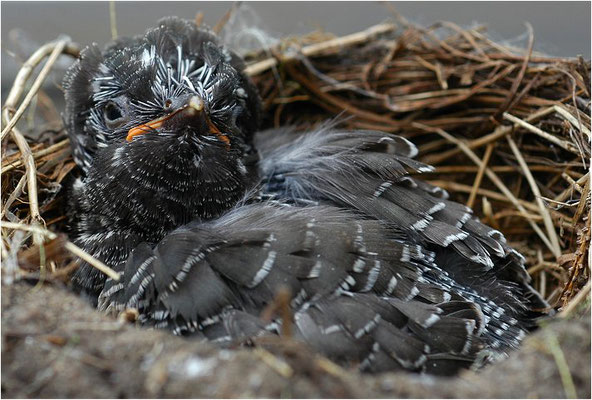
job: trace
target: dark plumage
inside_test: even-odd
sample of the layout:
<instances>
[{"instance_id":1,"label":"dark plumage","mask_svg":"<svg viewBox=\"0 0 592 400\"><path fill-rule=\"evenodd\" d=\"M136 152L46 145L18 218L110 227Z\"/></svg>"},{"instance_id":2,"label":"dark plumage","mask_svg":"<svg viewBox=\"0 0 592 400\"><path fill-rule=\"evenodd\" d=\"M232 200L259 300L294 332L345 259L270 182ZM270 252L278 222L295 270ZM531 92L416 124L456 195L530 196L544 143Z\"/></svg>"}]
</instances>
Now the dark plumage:
<instances>
[{"instance_id":1,"label":"dark plumage","mask_svg":"<svg viewBox=\"0 0 592 400\"><path fill-rule=\"evenodd\" d=\"M282 285L291 291L296 336L337 361L354 363L367 372L397 369L449 374L482 359L498 356L517 345L546 304L530 286L521 255L507 245L502 234L480 223L466 206L447 200L447 192L409 176L409 171L426 172L431 168L413 159L418 150L407 139L374 131L341 131L329 125L301 135L286 129L256 133L261 105L255 88L243 72L243 63L235 54L223 48L213 34L177 18L166 18L142 36L117 41L102 52L94 45L84 50L65 78L66 120L75 159L85 174L72 188L72 220L76 244L123 274L119 283L109 279L84 263L73 278L76 286L96 298L99 309L113 311L137 307L142 324L224 341L280 332L281 318L266 323L259 316Z\"/></svg>"}]
</instances>

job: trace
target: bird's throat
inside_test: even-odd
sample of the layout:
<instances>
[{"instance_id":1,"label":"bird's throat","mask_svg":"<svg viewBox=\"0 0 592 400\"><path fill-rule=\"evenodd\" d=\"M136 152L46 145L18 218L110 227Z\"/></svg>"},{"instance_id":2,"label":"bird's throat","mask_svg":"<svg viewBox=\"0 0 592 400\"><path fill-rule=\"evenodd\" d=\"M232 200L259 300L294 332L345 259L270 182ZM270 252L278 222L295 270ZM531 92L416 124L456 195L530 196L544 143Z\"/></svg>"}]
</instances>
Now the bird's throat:
<instances>
[{"instance_id":1,"label":"bird's throat","mask_svg":"<svg viewBox=\"0 0 592 400\"><path fill-rule=\"evenodd\" d=\"M194 220L208 220L219 216L236 205L244 196L253 181L252 171L247 171L240 158L234 156L223 149L209 149L215 154L191 154L178 150L176 154L172 150L151 148L128 150L134 143L116 148L105 156L97 158L96 162L104 165L96 165L93 171L101 171L101 173L92 172L82 181L76 201L85 203L81 210L87 210L92 223L84 229L115 231L129 231L149 242L156 242L172 230Z\"/></svg>"}]
</instances>

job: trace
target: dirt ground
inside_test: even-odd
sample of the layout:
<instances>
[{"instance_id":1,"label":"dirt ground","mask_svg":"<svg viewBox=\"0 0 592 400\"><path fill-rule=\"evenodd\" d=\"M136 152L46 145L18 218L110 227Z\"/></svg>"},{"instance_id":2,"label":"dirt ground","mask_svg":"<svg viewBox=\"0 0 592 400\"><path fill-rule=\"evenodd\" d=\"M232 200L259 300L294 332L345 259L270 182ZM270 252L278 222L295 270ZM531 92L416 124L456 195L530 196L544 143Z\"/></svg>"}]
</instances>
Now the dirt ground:
<instances>
[{"instance_id":1,"label":"dirt ground","mask_svg":"<svg viewBox=\"0 0 592 400\"><path fill-rule=\"evenodd\" d=\"M167 332L142 329L100 314L83 300L65 289L51 285L36 286L22 282L2 287L2 397L52 398L207 397L275 397L325 398L341 397L490 398L563 398L571 396L590 399L590 318L551 321L542 329L528 337L521 348L507 359L476 373L469 370L454 378L440 378L407 374L364 375L343 369L324 359L313 354L300 344L284 340L270 340L255 348L239 347L222 349L211 344L172 336Z\"/></svg>"}]
</instances>

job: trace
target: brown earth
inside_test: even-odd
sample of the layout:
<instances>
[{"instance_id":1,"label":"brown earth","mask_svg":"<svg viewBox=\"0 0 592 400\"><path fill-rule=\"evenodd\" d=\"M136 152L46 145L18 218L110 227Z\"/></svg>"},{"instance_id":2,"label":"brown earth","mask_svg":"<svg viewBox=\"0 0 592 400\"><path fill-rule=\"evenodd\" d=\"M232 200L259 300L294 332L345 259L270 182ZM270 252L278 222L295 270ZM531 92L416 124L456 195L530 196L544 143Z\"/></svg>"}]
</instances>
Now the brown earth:
<instances>
[{"instance_id":1,"label":"brown earth","mask_svg":"<svg viewBox=\"0 0 592 400\"><path fill-rule=\"evenodd\" d=\"M22 282L2 287L2 397L85 398L172 397L302 397L375 397L460 398L465 397L564 398L575 389L577 397L590 398L590 318L552 321L526 339L521 349L506 359L477 373L468 371L455 378L442 378L396 373L373 376L345 370L314 354L302 345L285 339L267 341L255 349L240 347L222 349L212 344L172 336L168 332L142 329L100 314L84 301L66 289L50 285L33 286ZM562 365L561 353L567 361Z\"/></svg>"}]
</instances>

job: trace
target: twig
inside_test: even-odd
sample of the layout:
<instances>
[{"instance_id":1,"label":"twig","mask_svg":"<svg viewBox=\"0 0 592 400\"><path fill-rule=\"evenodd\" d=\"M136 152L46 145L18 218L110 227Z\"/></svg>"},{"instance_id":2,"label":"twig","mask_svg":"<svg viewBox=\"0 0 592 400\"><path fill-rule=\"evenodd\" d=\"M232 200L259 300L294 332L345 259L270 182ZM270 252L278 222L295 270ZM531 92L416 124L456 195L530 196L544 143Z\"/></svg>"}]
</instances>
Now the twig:
<instances>
[{"instance_id":1,"label":"twig","mask_svg":"<svg viewBox=\"0 0 592 400\"><path fill-rule=\"evenodd\" d=\"M417 61L422 65L435 73L437 80L440 86L443 90L447 90L448 88L448 84L442 73L442 68L440 64L436 64L436 65L430 63L419 56L416 56Z\"/></svg>"},{"instance_id":2,"label":"twig","mask_svg":"<svg viewBox=\"0 0 592 400\"><path fill-rule=\"evenodd\" d=\"M216 24L212 29L216 34L219 34L225 25L227 24L231 17L233 13L235 13L238 8L240 7L241 3L241 1L235 1L237 2L233 2L231 6L222 17Z\"/></svg>"},{"instance_id":3,"label":"twig","mask_svg":"<svg viewBox=\"0 0 592 400\"><path fill-rule=\"evenodd\" d=\"M422 175L455 173L476 173L479 171L479 167L474 165L455 165L451 166L438 166L434 171L424 172ZM496 166L488 166L491 170L497 173L515 173L517 168L513 165L498 165ZM550 165L533 165L530 167L531 171L557 172L558 167ZM579 172L567 170L564 173L568 176L579 179L584 175Z\"/></svg>"},{"instance_id":4,"label":"twig","mask_svg":"<svg viewBox=\"0 0 592 400\"><path fill-rule=\"evenodd\" d=\"M37 172L30 148L24 136L14 127L11 132L14 140L16 143L21 153L26 170L29 205L31 216L34 223L38 223L43 221L40 214L39 207L37 187ZM41 242L37 235L34 235L34 240L37 245Z\"/></svg>"},{"instance_id":5,"label":"twig","mask_svg":"<svg viewBox=\"0 0 592 400\"><path fill-rule=\"evenodd\" d=\"M278 55L278 58L269 58L250 65L245 68L245 73L250 76L257 75L279 64L278 59L283 63L293 61L297 59L301 56L309 57L324 54L350 46L366 42L378 35L396 30L396 25L389 23L384 23L372 27L364 31L306 46L301 49L299 53L293 52Z\"/></svg>"},{"instance_id":6,"label":"twig","mask_svg":"<svg viewBox=\"0 0 592 400\"><path fill-rule=\"evenodd\" d=\"M59 55L63 52L67 54L77 53L78 47L64 40L46 44L36 51L24 64L15 78L15 82L6 99L2 114L2 119L6 126L0 135L0 143L10 131L22 155L23 162L26 168L29 203L32 218L35 223L42 221L39 210L37 191L37 180L35 163L29 146L25 138L15 127L16 124L39 89ZM24 90L25 84L35 68L49 53L49 58L21 104L15 113L14 109ZM39 245L40 238L34 234L34 242Z\"/></svg>"},{"instance_id":7,"label":"twig","mask_svg":"<svg viewBox=\"0 0 592 400\"><path fill-rule=\"evenodd\" d=\"M116 40L118 36L117 26L116 15L115 2L114 0L110 0L109 3L110 26L111 34L111 38L112 40Z\"/></svg>"},{"instance_id":8,"label":"twig","mask_svg":"<svg viewBox=\"0 0 592 400\"><path fill-rule=\"evenodd\" d=\"M377 122L383 122L392 125L397 125L397 122L385 115L382 115L358 108L336 96L333 96L320 90L315 83L307 79L305 75L299 73L296 69L287 64L286 68L294 79L316 95L316 96L339 109L346 111L359 117L368 119Z\"/></svg>"},{"instance_id":9,"label":"twig","mask_svg":"<svg viewBox=\"0 0 592 400\"><path fill-rule=\"evenodd\" d=\"M572 185L574 189L580 193L582 193L583 190L581 186L570 176L565 172L562 172L561 175L564 179Z\"/></svg>"},{"instance_id":10,"label":"twig","mask_svg":"<svg viewBox=\"0 0 592 400\"><path fill-rule=\"evenodd\" d=\"M577 207L573 217L574 219L574 224L578 221L585 210L586 206L589 206L590 183L590 180L588 179L582 189L582 190L579 202L578 207Z\"/></svg>"},{"instance_id":11,"label":"twig","mask_svg":"<svg viewBox=\"0 0 592 400\"><path fill-rule=\"evenodd\" d=\"M487 55L483 50L477 43L474 38L469 32L473 32L473 30L468 31L461 28L454 23L446 21L442 21L442 26L448 27L456 31L463 36L465 40L470 43L473 48L484 58L489 59Z\"/></svg>"},{"instance_id":12,"label":"twig","mask_svg":"<svg viewBox=\"0 0 592 400\"><path fill-rule=\"evenodd\" d=\"M565 393L567 398L573 399L577 398L577 393L569 367L556 336L550 329L547 329L545 336L548 350L551 353L555 360Z\"/></svg>"},{"instance_id":13,"label":"twig","mask_svg":"<svg viewBox=\"0 0 592 400\"><path fill-rule=\"evenodd\" d=\"M69 146L69 139L65 139L57 143L42 150L37 151L32 153L33 159L37 159ZM7 172L11 170L19 167L23 165L23 160L19 159L14 162L7 165L1 170L1 174L5 174Z\"/></svg>"},{"instance_id":14,"label":"twig","mask_svg":"<svg viewBox=\"0 0 592 400\"><path fill-rule=\"evenodd\" d=\"M572 314L579 304L583 302L590 293L591 289L591 279L586 284L568 304L561 311L557 316L561 318L568 318Z\"/></svg>"},{"instance_id":15,"label":"twig","mask_svg":"<svg viewBox=\"0 0 592 400\"><path fill-rule=\"evenodd\" d=\"M7 124L0 134L0 141L3 141L5 137L17 123L43 83L57 59L62 52L69 54L68 47L69 43L65 40L61 40L56 42L47 44L34 53L21 68L15 79L15 83L6 99L3 109L3 122ZM15 113L13 110L24 89L25 84L28 79L35 68L48 53L49 57L20 106Z\"/></svg>"},{"instance_id":16,"label":"twig","mask_svg":"<svg viewBox=\"0 0 592 400\"><path fill-rule=\"evenodd\" d=\"M479 167L469 198L467 202L468 207L472 208L477 195L477 192L481 184L482 179L483 175L491 156L494 146L493 142L487 145L485 152L482 163Z\"/></svg>"},{"instance_id":17,"label":"twig","mask_svg":"<svg viewBox=\"0 0 592 400\"><path fill-rule=\"evenodd\" d=\"M268 351L260 347L256 347L253 351L253 354L259 358L268 366L282 376L286 378L289 378L293 376L294 372L293 368L289 364L282 360L276 357Z\"/></svg>"},{"instance_id":18,"label":"twig","mask_svg":"<svg viewBox=\"0 0 592 400\"><path fill-rule=\"evenodd\" d=\"M22 176L14 190L9 196L5 203L1 213L0 218L4 218L10 207L14 201L15 200L19 197L26 182L27 176L26 174L22 175Z\"/></svg>"},{"instance_id":19,"label":"twig","mask_svg":"<svg viewBox=\"0 0 592 400\"><path fill-rule=\"evenodd\" d=\"M512 84L509 95L508 95L503 103L492 117L497 120L500 114L504 113L510 106L515 98L519 87L521 83L524 78L526 72L532 52L534 43L534 38L533 29L531 23L525 22L528 32L529 36L528 47L526 53L519 72Z\"/></svg>"},{"instance_id":20,"label":"twig","mask_svg":"<svg viewBox=\"0 0 592 400\"><path fill-rule=\"evenodd\" d=\"M557 202L562 202L566 200L571 194L573 191L573 186L570 186L553 199ZM589 172L588 172L576 181L577 184L581 186L581 185L585 185L589 178Z\"/></svg>"},{"instance_id":21,"label":"twig","mask_svg":"<svg viewBox=\"0 0 592 400\"><path fill-rule=\"evenodd\" d=\"M564 149L573 153L579 155L579 152L576 146L566 140L562 140L544 131L539 128L524 121L523 120L512 115L507 112L504 112L503 115L504 118L518 125L539 136L544 138L549 141L559 146Z\"/></svg>"},{"instance_id":22,"label":"twig","mask_svg":"<svg viewBox=\"0 0 592 400\"><path fill-rule=\"evenodd\" d=\"M80 248L68 240L63 246L74 255L85 261L92 266L116 281L120 280L120 274L115 271ZM35 226L9 222L1 221L0 226L1 228L14 229L32 232L32 233L36 233L41 236L45 236L51 240L58 238L56 234L46 229Z\"/></svg>"},{"instance_id":23,"label":"twig","mask_svg":"<svg viewBox=\"0 0 592 400\"><path fill-rule=\"evenodd\" d=\"M549 212L545 206L541 198L541 194L539 188L530 171L527 164L513 139L508 136L506 138L512 151L516 157L530 186L536 201L539 207L541 216L543 217L543 221L553 248L551 249L556 258L561 255L561 250L558 237Z\"/></svg>"},{"instance_id":24,"label":"twig","mask_svg":"<svg viewBox=\"0 0 592 400\"><path fill-rule=\"evenodd\" d=\"M591 136L591 133L589 129L581 123L563 107L556 105L554 107L553 105L554 111L555 111L561 115L567 120L575 127L579 129L587 135L590 140Z\"/></svg>"},{"instance_id":25,"label":"twig","mask_svg":"<svg viewBox=\"0 0 592 400\"><path fill-rule=\"evenodd\" d=\"M513 126L507 126L501 125L496 128L492 133L471 141L465 145L470 149L474 149L494 141L510 133L518 125L516 124ZM451 150L437 155L425 158L424 162L431 164L437 164L463 151L458 147ZM525 121L532 122L549 114L555 111L553 107L547 107L532 114L525 119Z\"/></svg>"}]
</instances>

